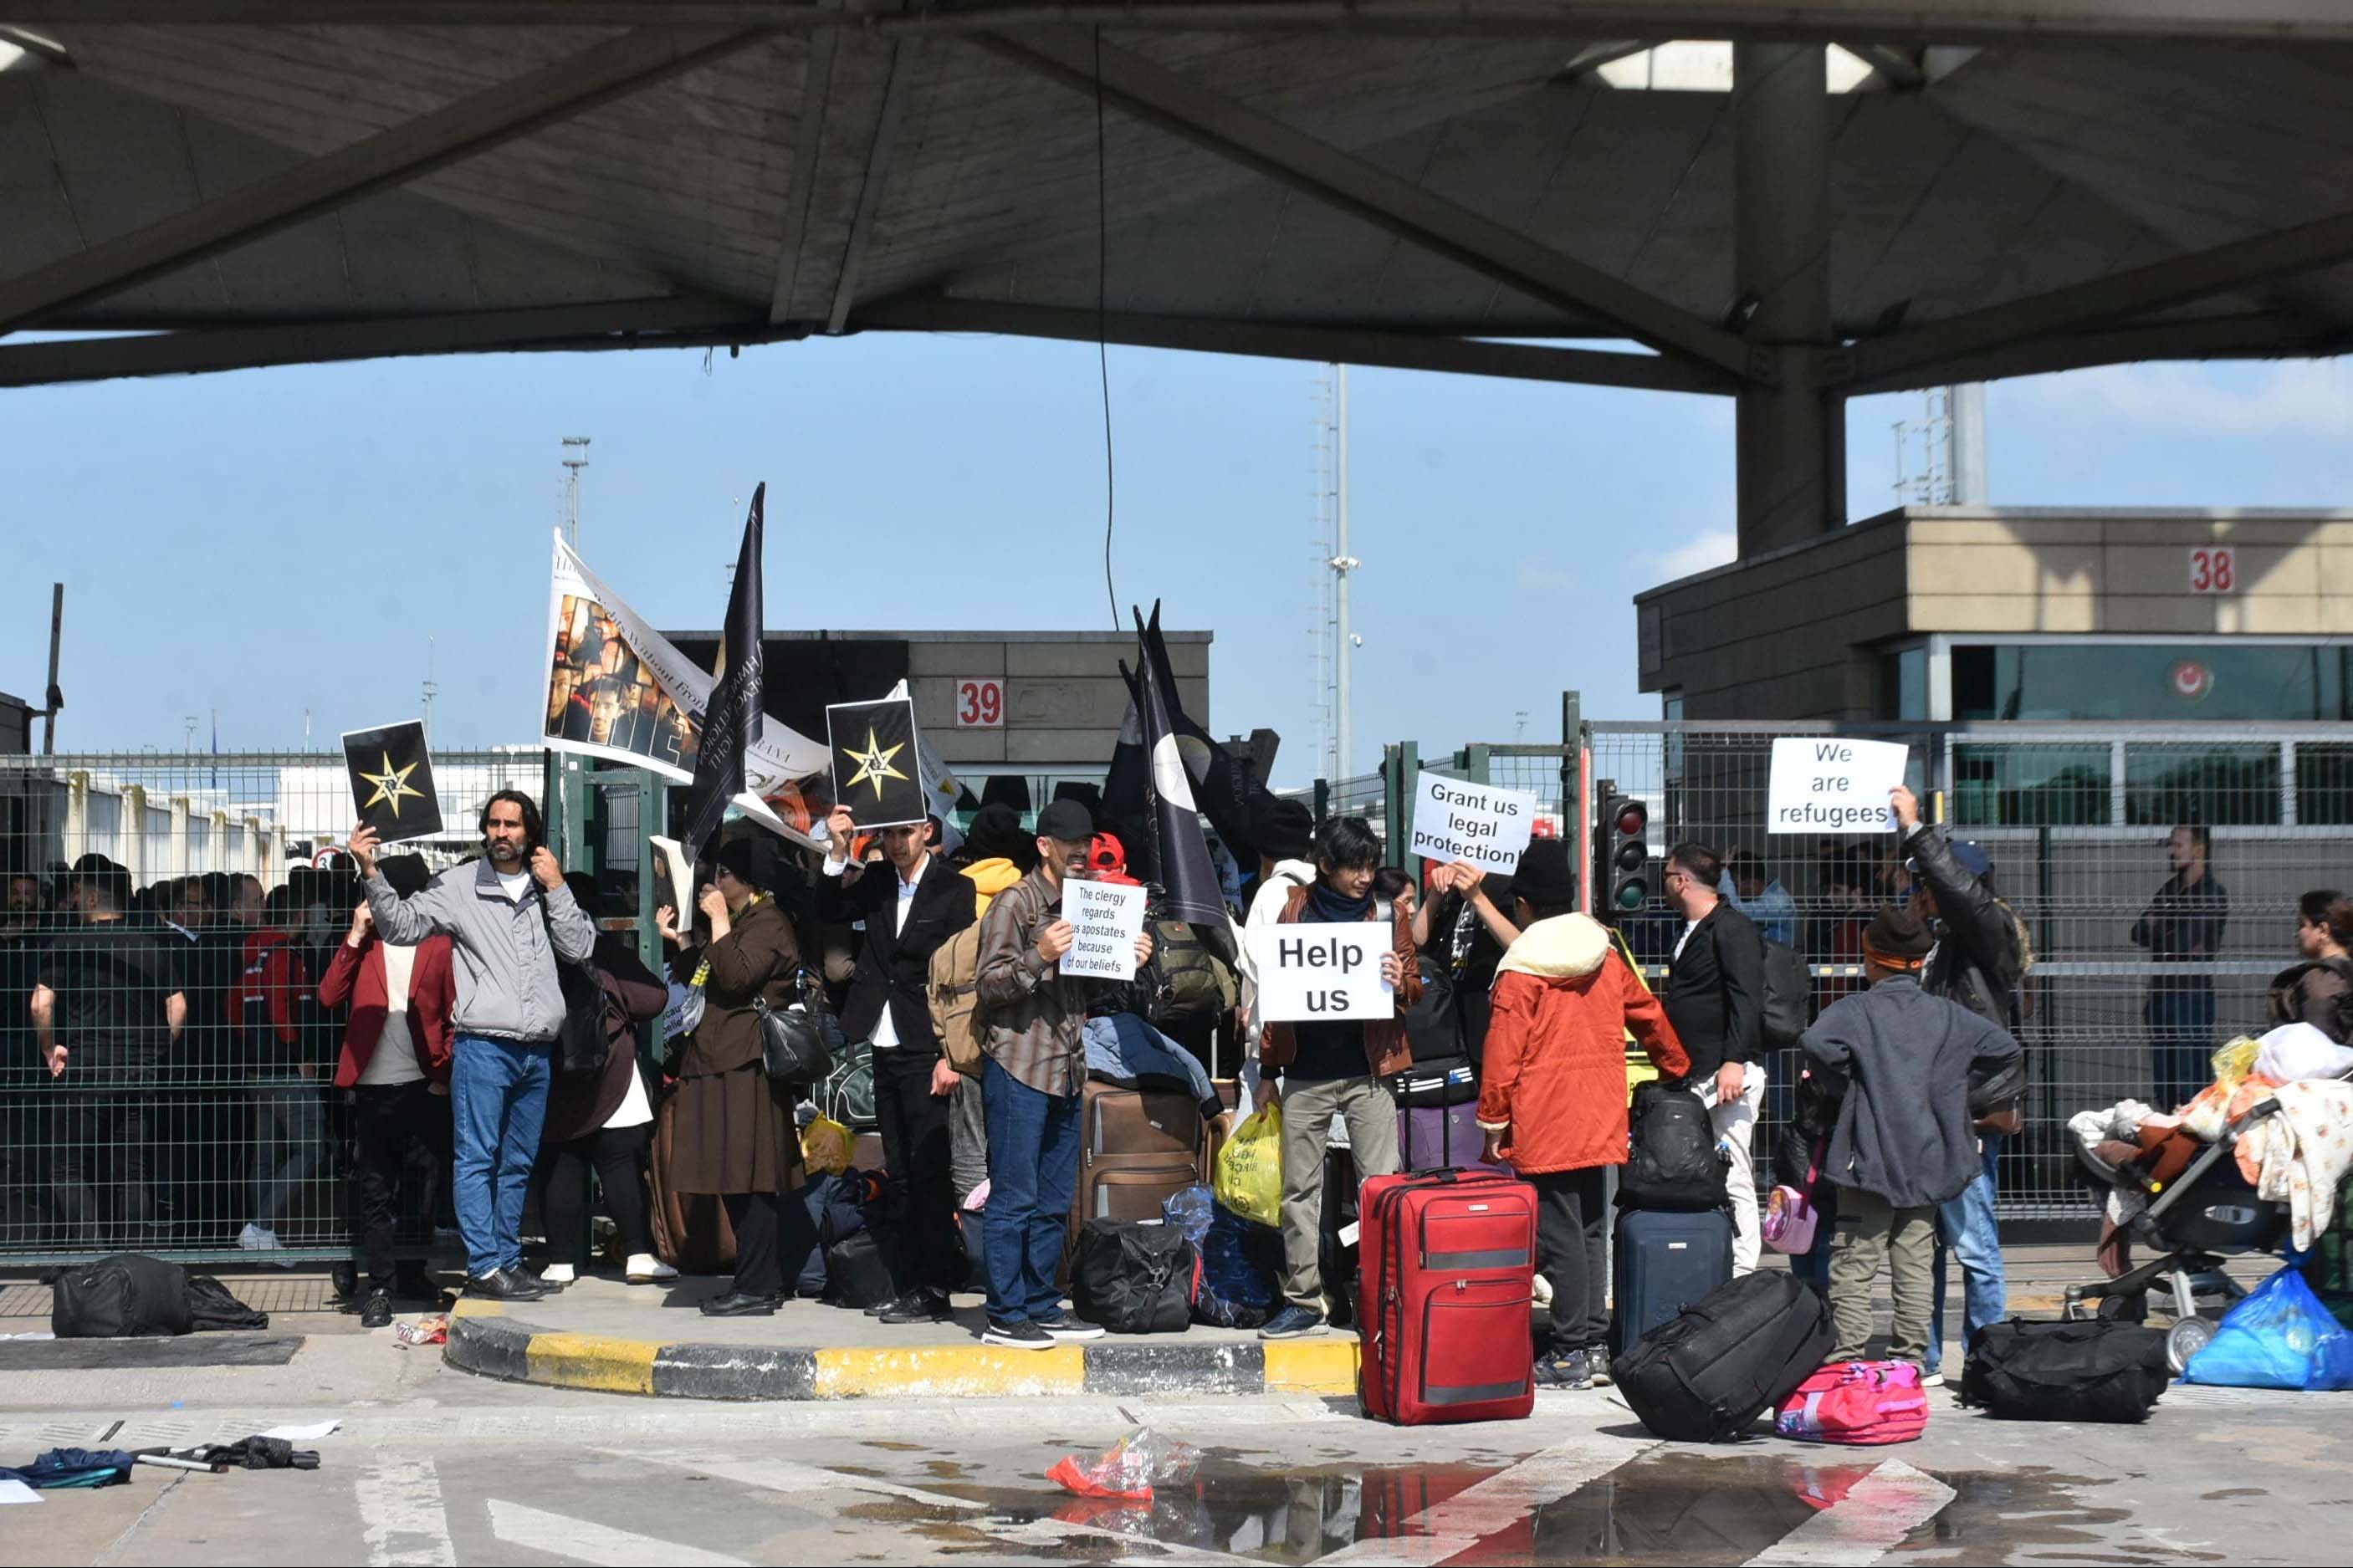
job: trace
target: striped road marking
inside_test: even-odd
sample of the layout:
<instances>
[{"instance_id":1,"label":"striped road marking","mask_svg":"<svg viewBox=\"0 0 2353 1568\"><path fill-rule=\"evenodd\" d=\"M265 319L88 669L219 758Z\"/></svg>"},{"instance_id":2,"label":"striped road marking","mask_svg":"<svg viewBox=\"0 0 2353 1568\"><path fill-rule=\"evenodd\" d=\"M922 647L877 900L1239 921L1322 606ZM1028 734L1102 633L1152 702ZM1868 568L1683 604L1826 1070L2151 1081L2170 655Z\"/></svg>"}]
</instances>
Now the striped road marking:
<instances>
[{"instance_id":1,"label":"striped road marking","mask_svg":"<svg viewBox=\"0 0 2353 1568\"><path fill-rule=\"evenodd\" d=\"M494 1534L501 1542L565 1559L594 1564L598 1568L749 1568L744 1560L562 1516L507 1501L491 1499L488 1506Z\"/></svg>"},{"instance_id":2,"label":"striped road marking","mask_svg":"<svg viewBox=\"0 0 2353 1568\"><path fill-rule=\"evenodd\" d=\"M1750 1559L1747 1568L1857 1568L1871 1563L1901 1542L1909 1531L1931 1519L1956 1497L1954 1489L1902 1460L1884 1461L1831 1508L1804 1521L1774 1546Z\"/></svg>"},{"instance_id":3,"label":"striped road marking","mask_svg":"<svg viewBox=\"0 0 2353 1568\"><path fill-rule=\"evenodd\" d=\"M356 1476L354 1488L368 1568L455 1568L456 1559L435 1464L427 1456L389 1456Z\"/></svg>"},{"instance_id":4,"label":"striped road marking","mask_svg":"<svg viewBox=\"0 0 2353 1568\"><path fill-rule=\"evenodd\" d=\"M1655 1440L1612 1439L1595 1436L1577 1437L1536 1453L1405 1521L1395 1537L1365 1541L1317 1559L1320 1564L1383 1564L1392 1568L1429 1568L1479 1545L1487 1537L1513 1527L1544 1504L1564 1497L1658 1446Z\"/></svg>"}]
</instances>

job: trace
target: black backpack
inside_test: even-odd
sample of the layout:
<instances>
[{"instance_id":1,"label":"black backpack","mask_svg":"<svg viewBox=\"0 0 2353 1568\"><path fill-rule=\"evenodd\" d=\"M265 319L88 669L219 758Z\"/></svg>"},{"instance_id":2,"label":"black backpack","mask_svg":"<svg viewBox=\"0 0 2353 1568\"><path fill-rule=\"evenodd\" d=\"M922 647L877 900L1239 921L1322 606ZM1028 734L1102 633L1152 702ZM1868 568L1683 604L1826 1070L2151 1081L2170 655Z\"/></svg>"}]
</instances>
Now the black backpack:
<instances>
[{"instance_id":1,"label":"black backpack","mask_svg":"<svg viewBox=\"0 0 2353 1568\"><path fill-rule=\"evenodd\" d=\"M1728 1202L1726 1185L1727 1160L1718 1150L1708 1110L1697 1091L1651 1079L1637 1086L1632 1103L1631 1144L1629 1163L1621 1169L1616 1203L1623 1208L1690 1213L1725 1206Z\"/></svg>"},{"instance_id":2,"label":"black backpack","mask_svg":"<svg viewBox=\"0 0 2353 1568\"><path fill-rule=\"evenodd\" d=\"M1760 1270L1732 1279L1646 1334L1613 1363L1613 1374L1630 1407L1650 1432L1673 1441L1725 1441L1742 1435L1764 1412L1777 1407L1821 1365L1834 1341L1830 1305L1812 1285L1781 1270Z\"/></svg>"},{"instance_id":3,"label":"black backpack","mask_svg":"<svg viewBox=\"0 0 2353 1568\"><path fill-rule=\"evenodd\" d=\"M1454 975L1450 967L1424 954L1417 961L1421 990L1419 1000L1408 1010L1403 1021L1410 1053L1417 1063L1461 1058L1465 1050Z\"/></svg>"},{"instance_id":4,"label":"black backpack","mask_svg":"<svg viewBox=\"0 0 2353 1568\"><path fill-rule=\"evenodd\" d=\"M2114 1321L2039 1321L2014 1319L1982 1329L1965 1365L1961 1399L1998 1418L2124 1423L2144 1422L2171 1379L2164 1331Z\"/></svg>"},{"instance_id":5,"label":"black backpack","mask_svg":"<svg viewBox=\"0 0 2353 1568\"><path fill-rule=\"evenodd\" d=\"M1071 1277L1071 1298L1079 1316L1109 1331L1125 1333L1178 1332L1188 1327L1198 1269L1195 1249L1182 1228L1164 1223L1105 1218L1090 1219L1081 1233Z\"/></svg>"},{"instance_id":6,"label":"black backpack","mask_svg":"<svg viewBox=\"0 0 2353 1568\"><path fill-rule=\"evenodd\" d=\"M1761 1012L1760 1032L1763 1043L1770 1048L1798 1045L1810 1023L1810 983L1806 964L1792 947L1774 940L1762 940L1764 994Z\"/></svg>"}]
</instances>

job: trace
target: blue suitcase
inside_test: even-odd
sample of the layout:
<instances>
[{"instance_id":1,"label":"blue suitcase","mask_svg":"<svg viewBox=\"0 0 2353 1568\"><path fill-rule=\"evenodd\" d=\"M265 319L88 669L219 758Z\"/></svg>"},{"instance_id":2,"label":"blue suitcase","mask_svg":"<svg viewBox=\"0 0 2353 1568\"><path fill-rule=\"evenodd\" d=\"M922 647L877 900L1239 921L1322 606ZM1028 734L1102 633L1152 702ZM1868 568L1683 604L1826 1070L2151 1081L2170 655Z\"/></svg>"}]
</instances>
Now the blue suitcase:
<instances>
[{"instance_id":1,"label":"blue suitcase","mask_svg":"<svg viewBox=\"0 0 2353 1568\"><path fill-rule=\"evenodd\" d=\"M1672 1212L1621 1209L1613 1234L1613 1292L1610 1344L1612 1356L1623 1354L1649 1331L1678 1316L1685 1307L1725 1285L1733 1277L1734 1227L1731 1216L1723 1211Z\"/></svg>"}]
</instances>

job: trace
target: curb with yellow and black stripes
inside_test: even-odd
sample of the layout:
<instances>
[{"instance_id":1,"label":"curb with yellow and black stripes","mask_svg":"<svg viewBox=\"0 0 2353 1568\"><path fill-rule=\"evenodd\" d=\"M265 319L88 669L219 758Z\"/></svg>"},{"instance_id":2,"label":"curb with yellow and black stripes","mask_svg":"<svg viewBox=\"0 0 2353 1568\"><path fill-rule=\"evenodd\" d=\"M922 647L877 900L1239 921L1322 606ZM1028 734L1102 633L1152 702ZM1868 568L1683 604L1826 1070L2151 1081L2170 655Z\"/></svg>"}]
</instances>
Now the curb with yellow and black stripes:
<instances>
[{"instance_id":1,"label":"curb with yellow and black stripes","mask_svg":"<svg viewBox=\"0 0 2353 1568\"><path fill-rule=\"evenodd\" d=\"M448 1364L480 1375L559 1388L712 1400L827 1400L862 1397L1229 1394L1339 1395L1356 1393L1358 1345L1353 1338L1273 1342L1125 1342L1111 1339L1031 1352L977 1344L892 1348L820 1348L658 1342L550 1331L503 1316L494 1303L462 1301L451 1316L444 1356Z\"/></svg>"}]
</instances>

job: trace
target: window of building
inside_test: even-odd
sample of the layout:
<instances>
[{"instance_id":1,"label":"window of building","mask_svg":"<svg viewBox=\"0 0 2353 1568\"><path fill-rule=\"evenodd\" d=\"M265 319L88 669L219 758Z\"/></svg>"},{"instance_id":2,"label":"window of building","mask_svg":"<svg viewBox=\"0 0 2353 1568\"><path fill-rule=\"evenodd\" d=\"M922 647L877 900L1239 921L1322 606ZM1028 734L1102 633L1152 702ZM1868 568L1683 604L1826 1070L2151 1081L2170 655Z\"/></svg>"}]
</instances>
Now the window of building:
<instances>
[{"instance_id":1,"label":"window of building","mask_svg":"<svg viewBox=\"0 0 2353 1568\"><path fill-rule=\"evenodd\" d=\"M1924 721L1929 718L1927 651L1921 646L1881 653L1874 668L1874 717L1883 721Z\"/></svg>"},{"instance_id":2,"label":"window of building","mask_svg":"<svg viewBox=\"0 0 2353 1568\"><path fill-rule=\"evenodd\" d=\"M2111 817L2111 752L2107 746L1957 744L1953 750L1954 821L1971 826L2074 826L2107 824Z\"/></svg>"},{"instance_id":3,"label":"window of building","mask_svg":"<svg viewBox=\"0 0 2353 1568\"><path fill-rule=\"evenodd\" d=\"M1956 646L1951 651L1952 715L1961 721L2052 720L2316 721L2352 718L2346 669L2353 649L2333 645L2084 643Z\"/></svg>"},{"instance_id":4,"label":"window of building","mask_svg":"<svg viewBox=\"0 0 2353 1568\"><path fill-rule=\"evenodd\" d=\"M2325 742L2298 742L2295 749L2297 821L2300 825L2338 826L2353 825L2353 744Z\"/></svg>"},{"instance_id":5,"label":"window of building","mask_svg":"<svg viewBox=\"0 0 2353 1568\"><path fill-rule=\"evenodd\" d=\"M2211 826L2274 824L2280 821L2280 755L2277 744L2243 746L2189 743L2134 743L2126 747L2126 820L2130 825L2164 826L2193 822Z\"/></svg>"}]
</instances>

